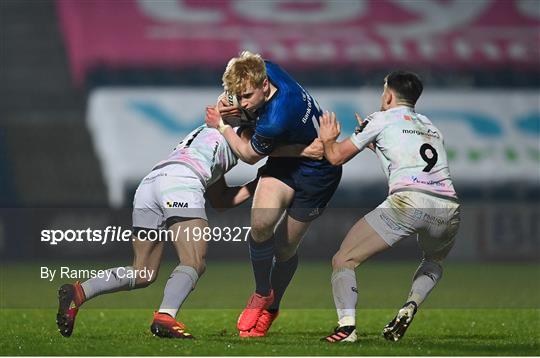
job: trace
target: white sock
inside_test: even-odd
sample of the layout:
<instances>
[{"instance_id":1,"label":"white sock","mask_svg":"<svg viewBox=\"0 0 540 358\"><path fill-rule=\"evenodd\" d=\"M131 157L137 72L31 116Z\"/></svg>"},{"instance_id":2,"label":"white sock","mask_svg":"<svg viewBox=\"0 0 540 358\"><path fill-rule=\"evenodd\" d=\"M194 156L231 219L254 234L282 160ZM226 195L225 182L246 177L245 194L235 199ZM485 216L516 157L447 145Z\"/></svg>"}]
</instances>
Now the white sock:
<instances>
[{"instance_id":1,"label":"white sock","mask_svg":"<svg viewBox=\"0 0 540 358\"><path fill-rule=\"evenodd\" d=\"M333 295L338 317L338 324L341 326L355 325L355 317L357 298L357 286L355 272L354 270L346 268L342 268L333 271L331 279Z\"/></svg>"},{"instance_id":2,"label":"white sock","mask_svg":"<svg viewBox=\"0 0 540 358\"><path fill-rule=\"evenodd\" d=\"M420 306L442 277L443 271L442 266L433 261L422 260L413 277L412 287L408 297L407 301L412 301L416 303L418 307Z\"/></svg>"},{"instance_id":3,"label":"white sock","mask_svg":"<svg viewBox=\"0 0 540 358\"><path fill-rule=\"evenodd\" d=\"M166 313L175 318L179 309L189 294L194 288L199 277L194 267L179 265L173 271L166 284L164 291L164 296L159 311L161 313Z\"/></svg>"},{"instance_id":4,"label":"white sock","mask_svg":"<svg viewBox=\"0 0 540 358\"><path fill-rule=\"evenodd\" d=\"M129 273L130 271L134 271L134 268L130 266L113 268L105 270L105 277L96 277L83 282L81 285L84 291L86 300L102 294L126 290L132 290L135 286L135 280L133 272ZM125 276L131 276L129 278Z\"/></svg>"}]
</instances>

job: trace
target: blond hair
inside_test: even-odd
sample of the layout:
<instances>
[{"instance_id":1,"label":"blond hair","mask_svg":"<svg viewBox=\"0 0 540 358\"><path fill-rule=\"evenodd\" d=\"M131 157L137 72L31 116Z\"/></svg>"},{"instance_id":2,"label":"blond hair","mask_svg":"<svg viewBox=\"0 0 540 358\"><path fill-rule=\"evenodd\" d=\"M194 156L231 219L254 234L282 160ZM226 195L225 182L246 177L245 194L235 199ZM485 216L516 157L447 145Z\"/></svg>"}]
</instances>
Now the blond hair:
<instances>
[{"instance_id":1,"label":"blond hair","mask_svg":"<svg viewBox=\"0 0 540 358\"><path fill-rule=\"evenodd\" d=\"M229 61L222 77L224 90L235 95L239 95L250 85L255 88L261 87L266 77L266 69L264 61L260 54L255 54L248 51L244 51L240 53L239 57L234 57Z\"/></svg>"}]
</instances>

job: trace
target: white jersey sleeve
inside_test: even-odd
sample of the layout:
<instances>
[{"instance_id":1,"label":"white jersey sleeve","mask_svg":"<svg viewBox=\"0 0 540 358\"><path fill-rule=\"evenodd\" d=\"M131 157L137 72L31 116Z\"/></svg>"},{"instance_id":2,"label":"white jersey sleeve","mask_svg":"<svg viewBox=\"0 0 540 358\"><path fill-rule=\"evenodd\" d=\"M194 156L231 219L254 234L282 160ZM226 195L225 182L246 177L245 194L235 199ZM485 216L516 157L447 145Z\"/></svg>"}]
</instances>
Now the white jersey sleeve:
<instances>
[{"instance_id":1,"label":"white jersey sleeve","mask_svg":"<svg viewBox=\"0 0 540 358\"><path fill-rule=\"evenodd\" d=\"M370 144L376 142L376 137L380 134L384 127L384 117L383 112L375 112L369 116L364 120L365 124L362 130L352 135L350 138L353 144L361 151Z\"/></svg>"}]
</instances>

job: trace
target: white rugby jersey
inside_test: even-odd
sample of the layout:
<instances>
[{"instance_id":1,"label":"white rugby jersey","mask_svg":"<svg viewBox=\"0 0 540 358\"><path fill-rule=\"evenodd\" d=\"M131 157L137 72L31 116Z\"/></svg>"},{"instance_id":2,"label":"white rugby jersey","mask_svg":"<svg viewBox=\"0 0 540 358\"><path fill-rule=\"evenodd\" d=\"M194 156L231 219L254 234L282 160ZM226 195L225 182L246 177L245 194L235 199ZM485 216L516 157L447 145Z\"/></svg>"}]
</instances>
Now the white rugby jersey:
<instances>
[{"instance_id":1,"label":"white rugby jersey","mask_svg":"<svg viewBox=\"0 0 540 358\"><path fill-rule=\"evenodd\" d=\"M399 189L405 189L427 191L439 195L455 198L457 197L449 172L446 152L444 148L442 134L431 122L426 116L416 113L412 107L400 106L388 110L374 113L366 118L367 124L362 131L351 136L351 140L360 151L373 142L376 148L376 153L380 160L384 171L389 181L389 194Z\"/></svg>"},{"instance_id":2,"label":"white rugby jersey","mask_svg":"<svg viewBox=\"0 0 540 358\"><path fill-rule=\"evenodd\" d=\"M167 159L158 163L154 168L155 169L171 164L176 163L182 164L192 169L205 185L206 188L214 183L229 170L236 165L238 160L226 140L217 129L207 127L206 125L202 125L191 132L177 145Z\"/></svg>"}]
</instances>

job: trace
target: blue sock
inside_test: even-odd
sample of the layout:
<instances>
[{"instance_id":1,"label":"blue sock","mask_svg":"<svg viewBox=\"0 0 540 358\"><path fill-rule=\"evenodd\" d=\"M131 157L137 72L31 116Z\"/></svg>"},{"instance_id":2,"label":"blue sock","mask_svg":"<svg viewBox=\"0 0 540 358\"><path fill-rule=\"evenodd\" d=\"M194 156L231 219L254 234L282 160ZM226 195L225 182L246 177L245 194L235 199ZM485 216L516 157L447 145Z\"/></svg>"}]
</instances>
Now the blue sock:
<instances>
[{"instance_id":1,"label":"blue sock","mask_svg":"<svg viewBox=\"0 0 540 358\"><path fill-rule=\"evenodd\" d=\"M274 300L273 304L269 307L269 311L274 312L280 309L279 308L280 302L291 280L294 275L298 265L298 256L295 252L295 255L288 260L283 262L275 262L271 272L271 284L274 291Z\"/></svg>"},{"instance_id":2,"label":"blue sock","mask_svg":"<svg viewBox=\"0 0 540 358\"><path fill-rule=\"evenodd\" d=\"M250 234L249 243L250 257L252 265L256 286L255 292L260 295L265 296L269 296L271 287L270 276L274 255L274 239L273 237L261 243L255 242Z\"/></svg>"}]
</instances>

